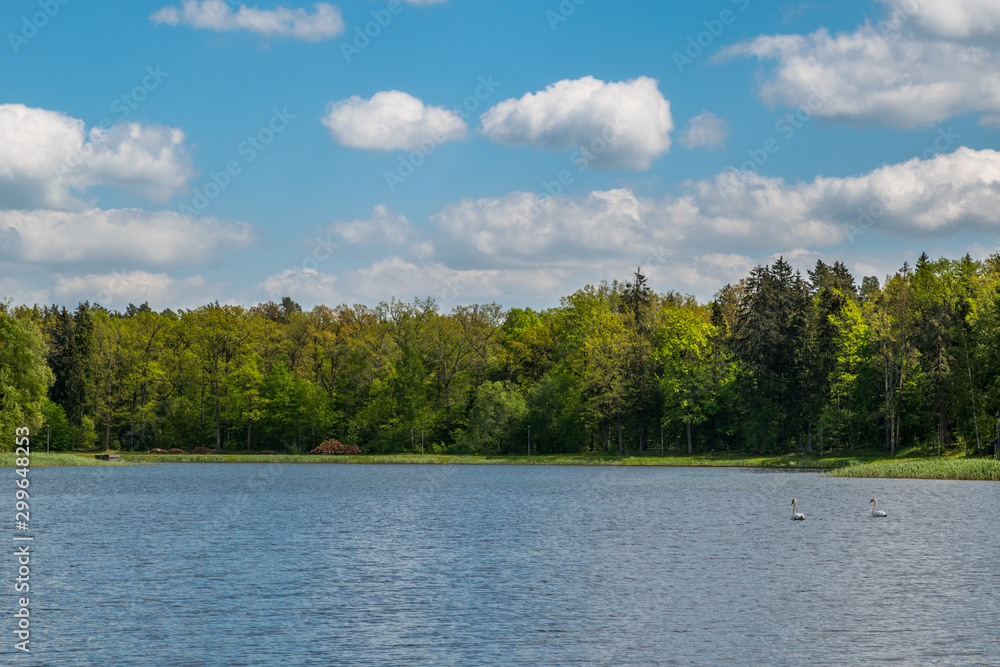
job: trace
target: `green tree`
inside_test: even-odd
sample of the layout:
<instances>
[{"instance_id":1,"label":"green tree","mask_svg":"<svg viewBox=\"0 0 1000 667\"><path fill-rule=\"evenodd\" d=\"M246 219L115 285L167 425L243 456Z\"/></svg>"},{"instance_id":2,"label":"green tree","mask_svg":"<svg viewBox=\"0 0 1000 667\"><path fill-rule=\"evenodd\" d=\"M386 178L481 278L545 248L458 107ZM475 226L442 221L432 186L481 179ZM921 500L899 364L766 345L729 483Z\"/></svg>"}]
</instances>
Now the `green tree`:
<instances>
[{"instance_id":1,"label":"green tree","mask_svg":"<svg viewBox=\"0 0 1000 667\"><path fill-rule=\"evenodd\" d=\"M698 308L682 307L668 303L660 312L655 355L662 369L660 382L664 399L664 417L667 423L681 423L686 430L687 450L689 455L693 453L692 427L706 421L714 410L715 400L711 343L717 331L709 320L710 314Z\"/></svg>"},{"instance_id":2,"label":"green tree","mask_svg":"<svg viewBox=\"0 0 1000 667\"><path fill-rule=\"evenodd\" d=\"M559 335L561 348L560 372L570 373L577 379L591 423L599 424L603 432L606 450L613 424L617 432L617 448L619 456L624 455L623 416L626 407L628 372L629 333L620 306L619 289L603 284L597 289L589 286L564 299L560 311Z\"/></svg>"},{"instance_id":3,"label":"green tree","mask_svg":"<svg viewBox=\"0 0 1000 667\"><path fill-rule=\"evenodd\" d=\"M4 304L0 309L0 431L3 435L1 449L10 450L14 442L15 427L26 426L35 431L42 422L42 408L46 400L47 391L53 380L52 374L46 363L46 347L41 331L31 320L19 320L10 313Z\"/></svg>"},{"instance_id":4,"label":"green tree","mask_svg":"<svg viewBox=\"0 0 1000 667\"><path fill-rule=\"evenodd\" d=\"M470 411L467 428L458 440L458 445L473 452L483 454L493 452L499 453L526 450L525 430L528 408L525 394L521 388L512 383L487 381L477 387Z\"/></svg>"},{"instance_id":5,"label":"green tree","mask_svg":"<svg viewBox=\"0 0 1000 667\"><path fill-rule=\"evenodd\" d=\"M43 420L41 428L37 431L36 445L40 450L43 441L51 451L63 451L71 449L77 444L77 437L74 427L69 421L61 405L48 400L42 406L41 411Z\"/></svg>"}]
</instances>

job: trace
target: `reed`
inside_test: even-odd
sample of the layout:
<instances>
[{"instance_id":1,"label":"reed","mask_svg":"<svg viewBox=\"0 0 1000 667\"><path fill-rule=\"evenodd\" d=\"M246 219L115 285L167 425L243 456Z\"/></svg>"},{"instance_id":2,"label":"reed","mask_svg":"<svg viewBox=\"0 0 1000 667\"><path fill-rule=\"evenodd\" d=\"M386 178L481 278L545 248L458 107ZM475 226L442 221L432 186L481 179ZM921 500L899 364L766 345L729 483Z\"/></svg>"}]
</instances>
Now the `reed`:
<instances>
[{"instance_id":1,"label":"reed","mask_svg":"<svg viewBox=\"0 0 1000 667\"><path fill-rule=\"evenodd\" d=\"M858 464L835 469L828 472L828 476L841 477L921 479L967 480L1000 481L1000 461L980 458L944 458L940 459L905 460L901 461L880 461Z\"/></svg>"}]
</instances>

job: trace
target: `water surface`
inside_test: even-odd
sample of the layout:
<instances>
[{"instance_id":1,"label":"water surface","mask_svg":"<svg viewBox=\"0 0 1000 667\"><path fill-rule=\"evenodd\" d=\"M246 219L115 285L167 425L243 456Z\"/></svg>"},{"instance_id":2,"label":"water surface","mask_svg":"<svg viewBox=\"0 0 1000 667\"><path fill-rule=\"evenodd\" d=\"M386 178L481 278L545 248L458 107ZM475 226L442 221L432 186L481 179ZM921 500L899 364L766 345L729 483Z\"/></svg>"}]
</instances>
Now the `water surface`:
<instances>
[{"instance_id":1,"label":"water surface","mask_svg":"<svg viewBox=\"0 0 1000 667\"><path fill-rule=\"evenodd\" d=\"M32 563L33 665L592 665L888 663L995 664L1000 651L1000 553L997 534L1000 484L984 482L838 479L810 473L708 468L246 464L173 464L122 468L48 468L32 470L32 517L37 551ZM872 495L889 518L869 518ZM792 496L807 521L790 521Z\"/></svg>"}]
</instances>

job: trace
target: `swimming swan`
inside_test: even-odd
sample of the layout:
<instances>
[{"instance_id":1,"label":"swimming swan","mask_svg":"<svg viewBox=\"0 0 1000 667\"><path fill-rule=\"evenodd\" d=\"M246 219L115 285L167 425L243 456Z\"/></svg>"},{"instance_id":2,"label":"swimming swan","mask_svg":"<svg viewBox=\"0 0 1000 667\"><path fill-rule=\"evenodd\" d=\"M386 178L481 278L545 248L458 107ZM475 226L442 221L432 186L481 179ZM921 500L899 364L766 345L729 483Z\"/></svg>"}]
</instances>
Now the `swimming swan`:
<instances>
[{"instance_id":1,"label":"swimming swan","mask_svg":"<svg viewBox=\"0 0 1000 667\"><path fill-rule=\"evenodd\" d=\"M871 516L874 517L887 517L887 513L884 511L877 511L877 500L874 498L869 501L870 504L873 504L873 508Z\"/></svg>"},{"instance_id":2,"label":"swimming swan","mask_svg":"<svg viewBox=\"0 0 1000 667\"><path fill-rule=\"evenodd\" d=\"M796 512L796 499L793 498L792 502L793 508L792 520L804 520L805 518L804 514Z\"/></svg>"}]
</instances>

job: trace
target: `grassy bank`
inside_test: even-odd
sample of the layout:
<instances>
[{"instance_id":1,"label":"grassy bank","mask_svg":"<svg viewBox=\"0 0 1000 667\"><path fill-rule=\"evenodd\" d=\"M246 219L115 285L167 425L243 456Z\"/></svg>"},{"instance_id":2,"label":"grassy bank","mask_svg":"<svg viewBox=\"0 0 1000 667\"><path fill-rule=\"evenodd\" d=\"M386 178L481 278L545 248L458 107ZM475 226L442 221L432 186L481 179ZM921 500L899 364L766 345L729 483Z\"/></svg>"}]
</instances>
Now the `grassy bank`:
<instances>
[{"instance_id":1,"label":"grassy bank","mask_svg":"<svg viewBox=\"0 0 1000 667\"><path fill-rule=\"evenodd\" d=\"M485 465L599 465L622 466L724 466L794 468L831 468L849 462L842 459L820 459L816 457L795 456L775 457L703 456L696 457L680 456L628 456L622 457L599 454L509 455L446 455L426 454L344 455L330 456L318 455L191 454L175 455L153 455L122 453L123 461L210 462L300 463L317 463L420 464Z\"/></svg>"},{"instance_id":2,"label":"grassy bank","mask_svg":"<svg viewBox=\"0 0 1000 667\"><path fill-rule=\"evenodd\" d=\"M99 466L124 466L139 463L139 460L130 463L102 461L95 459L93 454L77 452L61 452L57 453L33 452L30 456L30 467L77 466L75 467L86 466L90 467ZM0 467L16 467L17 456L11 452L0 452Z\"/></svg>"},{"instance_id":3,"label":"grassy bank","mask_svg":"<svg viewBox=\"0 0 1000 667\"><path fill-rule=\"evenodd\" d=\"M852 465L829 471L828 475L840 477L882 478L965 480L979 480L1000 481L1000 461L991 459L969 458L898 460L882 460Z\"/></svg>"},{"instance_id":4,"label":"grassy bank","mask_svg":"<svg viewBox=\"0 0 1000 667\"><path fill-rule=\"evenodd\" d=\"M370 464L539 465L660 466L721 467L747 467L795 470L825 470L830 476L971 480L1000 480L1000 462L984 459L962 457L885 459L881 451L866 451L841 452L823 457L795 454L780 456L746 456L719 454L709 455L629 456L621 457L603 454L463 455L415 454L327 455L291 454L270 455L234 453L212 454L152 454L120 452L121 462L98 461L92 452L32 453L31 467L60 466L121 466L164 463L291 463ZM0 453L0 467L14 467L16 457L11 453Z\"/></svg>"},{"instance_id":5,"label":"grassy bank","mask_svg":"<svg viewBox=\"0 0 1000 667\"><path fill-rule=\"evenodd\" d=\"M150 454L124 451L120 452L121 462L109 462L97 460L92 452L32 453L30 466L95 466L170 463L323 463L349 464L354 463L383 464L524 465L594 465L619 466L755 467L801 469L828 469L856 462L858 457L820 457L800 455L772 456L708 455L696 456L619 456L602 454L467 455L411 454L332 455L287 454L271 455L235 453L209 454ZM0 453L0 466L15 466L15 456L9 453Z\"/></svg>"}]
</instances>

